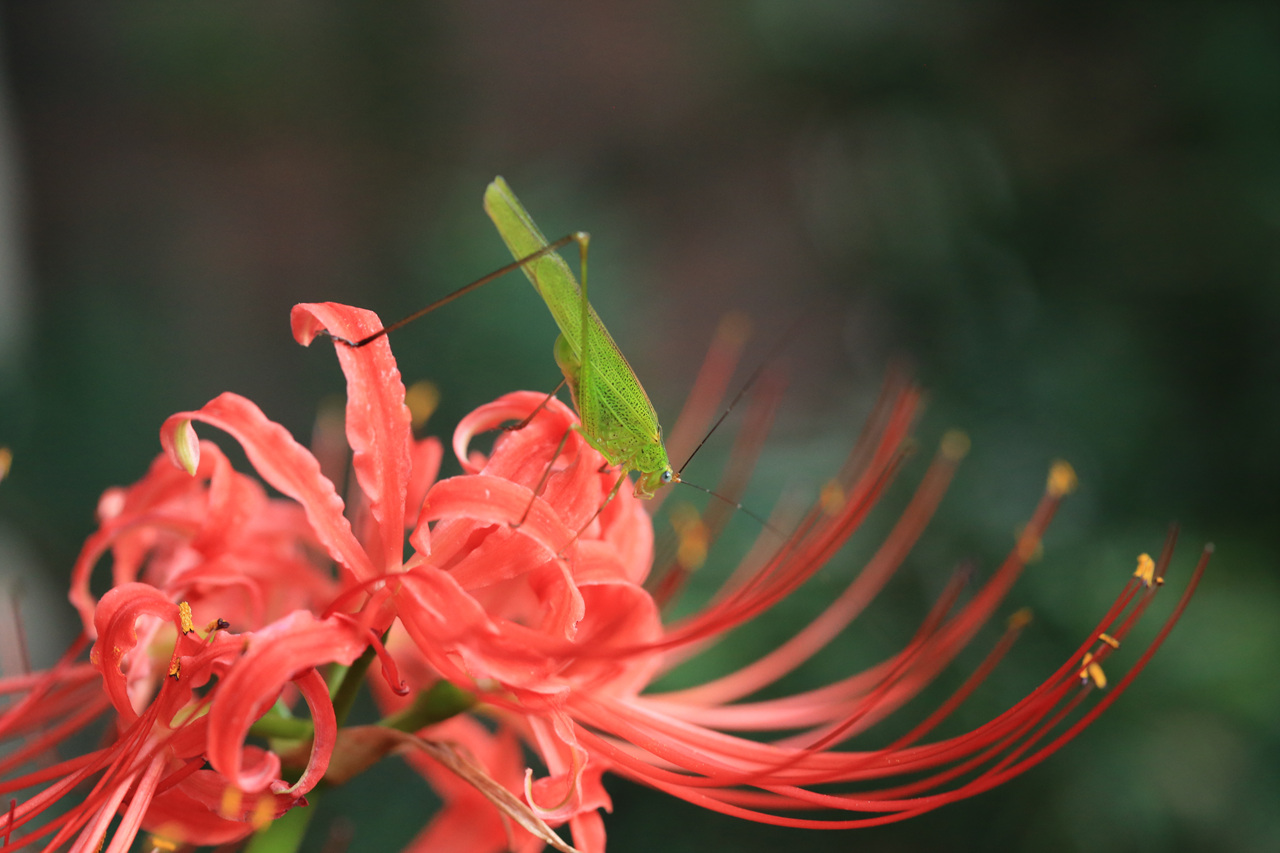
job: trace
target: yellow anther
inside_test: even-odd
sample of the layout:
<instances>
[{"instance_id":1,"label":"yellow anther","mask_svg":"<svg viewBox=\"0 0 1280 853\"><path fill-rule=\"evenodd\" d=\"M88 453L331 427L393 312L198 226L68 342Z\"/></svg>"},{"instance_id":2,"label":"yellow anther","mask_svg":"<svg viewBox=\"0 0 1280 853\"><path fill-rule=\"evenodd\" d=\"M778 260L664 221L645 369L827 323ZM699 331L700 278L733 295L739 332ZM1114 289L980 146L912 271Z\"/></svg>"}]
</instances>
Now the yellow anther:
<instances>
[{"instance_id":1,"label":"yellow anther","mask_svg":"<svg viewBox=\"0 0 1280 853\"><path fill-rule=\"evenodd\" d=\"M153 851L176 851L178 848L178 843L167 838L153 834L149 836L149 842Z\"/></svg>"},{"instance_id":2,"label":"yellow anther","mask_svg":"<svg viewBox=\"0 0 1280 853\"><path fill-rule=\"evenodd\" d=\"M206 624L203 633L207 639L211 639L217 632L227 630L230 626L228 622L221 618L217 618Z\"/></svg>"},{"instance_id":3,"label":"yellow anther","mask_svg":"<svg viewBox=\"0 0 1280 853\"><path fill-rule=\"evenodd\" d=\"M846 501L846 496L843 488L837 480L830 480L823 487L820 494L819 502L823 512L830 516L834 516L843 509Z\"/></svg>"},{"instance_id":4,"label":"yellow anther","mask_svg":"<svg viewBox=\"0 0 1280 853\"><path fill-rule=\"evenodd\" d=\"M688 536L682 538L677 549L677 561L681 567L687 571L693 571L701 567L705 562L708 551L706 544L705 537L699 537Z\"/></svg>"},{"instance_id":5,"label":"yellow anther","mask_svg":"<svg viewBox=\"0 0 1280 853\"><path fill-rule=\"evenodd\" d=\"M219 811L222 816L229 819L238 819L240 815L244 795L240 789L231 785L229 785L223 789Z\"/></svg>"},{"instance_id":6,"label":"yellow anther","mask_svg":"<svg viewBox=\"0 0 1280 853\"><path fill-rule=\"evenodd\" d=\"M1151 587L1154 581L1155 564L1152 558L1148 554L1144 553L1138 556L1137 567L1134 572L1133 577L1137 578L1142 582L1144 586Z\"/></svg>"},{"instance_id":7,"label":"yellow anther","mask_svg":"<svg viewBox=\"0 0 1280 853\"><path fill-rule=\"evenodd\" d=\"M1108 633L1103 632L1098 635L1099 640L1113 649L1118 649L1120 646L1120 642Z\"/></svg>"},{"instance_id":8,"label":"yellow anther","mask_svg":"<svg viewBox=\"0 0 1280 853\"><path fill-rule=\"evenodd\" d=\"M940 453L947 459L954 462L958 462L966 456L970 449L971 443L967 433L958 429L952 429L945 433L940 444Z\"/></svg>"},{"instance_id":9,"label":"yellow anther","mask_svg":"<svg viewBox=\"0 0 1280 853\"><path fill-rule=\"evenodd\" d=\"M683 570L692 571L700 568L706 559L709 546L709 532L696 508L689 503L681 503L672 508L670 522L678 537L676 560Z\"/></svg>"},{"instance_id":10,"label":"yellow anther","mask_svg":"<svg viewBox=\"0 0 1280 853\"><path fill-rule=\"evenodd\" d=\"M181 664L181 659L175 654L172 658L168 670L168 675L176 680L180 678Z\"/></svg>"},{"instance_id":11,"label":"yellow anther","mask_svg":"<svg viewBox=\"0 0 1280 853\"><path fill-rule=\"evenodd\" d=\"M1078 484L1078 479L1071 465L1064 460L1056 460L1051 465L1046 488L1051 497L1062 497L1074 491Z\"/></svg>"},{"instance_id":12,"label":"yellow anther","mask_svg":"<svg viewBox=\"0 0 1280 853\"><path fill-rule=\"evenodd\" d=\"M191 607L187 601L179 601L180 625L182 633L189 634L194 631L194 625Z\"/></svg>"},{"instance_id":13,"label":"yellow anther","mask_svg":"<svg viewBox=\"0 0 1280 853\"><path fill-rule=\"evenodd\" d=\"M11 449L7 447L0 446L0 482L6 477L10 470L13 456Z\"/></svg>"},{"instance_id":14,"label":"yellow anther","mask_svg":"<svg viewBox=\"0 0 1280 853\"><path fill-rule=\"evenodd\" d=\"M249 824L256 829L260 829L264 827L272 821L274 817L274 799L268 796L260 796L257 801L249 818Z\"/></svg>"},{"instance_id":15,"label":"yellow anther","mask_svg":"<svg viewBox=\"0 0 1280 853\"><path fill-rule=\"evenodd\" d=\"M1020 631L1033 621L1033 615L1030 607L1023 607L1014 613L1009 617L1007 625L1009 630Z\"/></svg>"},{"instance_id":16,"label":"yellow anther","mask_svg":"<svg viewBox=\"0 0 1280 853\"><path fill-rule=\"evenodd\" d=\"M1093 653L1087 653L1083 656L1082 663L1082 669L1080 672L1080 677L1081 681L1086 683L1092 681L1095 687L1099 689L1104 689L1107 684L1106 676L1100 665L1094 659Z\"/></svg>"},{"instance_id":17,"label":"yellow anther","mask_svg":"<svg viewBox=\"0 0 1280 853\"><path fill-rule=\"evenodd\" d=\"M440 398L439 388L431 381L421 380L410 385L406 392L405 402L410 411L413 429L420 429L437 409Z\"/></svg>"}]
</instances>

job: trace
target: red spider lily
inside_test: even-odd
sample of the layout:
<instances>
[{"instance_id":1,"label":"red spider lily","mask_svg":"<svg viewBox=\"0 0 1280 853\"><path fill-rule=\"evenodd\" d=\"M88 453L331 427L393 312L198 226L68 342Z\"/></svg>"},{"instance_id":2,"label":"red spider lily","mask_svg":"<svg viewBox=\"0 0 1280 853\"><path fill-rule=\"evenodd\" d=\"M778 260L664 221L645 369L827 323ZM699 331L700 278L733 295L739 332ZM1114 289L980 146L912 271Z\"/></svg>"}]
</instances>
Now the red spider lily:
<instances>
[{"instance_id":1,"label":"red spider lily","mask_svg":"<svg viewBox=\"0 0 1280 853\"><path fill-rule=\"evenodd\" d=\"M160 433L169 458L158 461L144 479L128 490L111 489L100 502L101 529L87 542L73 572L71 597L85 621L85 637L97 639L89 666L67 663L45 674L0 680L0 693L21 695L0 717L0 737L28 737L29 743L5 756L3 792L45 786L2 817L1 851L48 837L47 848L93 849L102 844L117 809L126 817L111 839L110 850L126 850L141 826L173 842L223 843L244 837L303 799L324 774L336 744L337 722L318 664L349 664L373 642L389 617L371 605L361 620L325 610L362 584L399 564L407 490L415 489L419 502L441 456L438 441L420 442L411 449L404 392L385 343L345 362L352 377L347 432L358 482L367 486L351 511L362 536L355 537L334 484L322 476L316 459L248 400L226 394L196 412L171 417ZM309 759L293 785L280 779L282 756L245 743L249 728L292 685L311 709ZM11 773L109 710L116 714L111 744L100 751L21 775ZM234 472L215 445L195 441L191 418L224 426L241 440L262 477L292 500L268 499L259 483ZM114 588L97 602L88 590L93 567L107 551L112 557ZM83 802L36 830L34 820L73 793ZM338 313L353 336L377 318L352 308ZM326 549L342 572L339 583L314 558ZM193 611L211 620L204 639L194 629ZM417 480L407 477L411 459L417 466Z\"/></svg>"},{"instance_id":2,"label":"red spider lily","mask_svg":"<svg viewBox=\"0 0 1280 853\"><path fill-rule=\"evenodd\" d=\"M470 687L538 751L552 775L525 787L531 803L554 821L570 819L578 848L601 849L604 833L596 809L609 806L599 775L608 769L714 810L780 825L844 828L901 820L986 790L1036 765L1081 730L1127 687L1182 612L1208 557L1203 557L1181 602L1151 646L1109 694L1082 714L1071 715L1105 680L1101 666L1130 631L1160 585L1172 553L1172 537L1157 562L1131 579L1095 630L1058 671L1010 711L966 735L930 742L924 740L991 671L1026 620L1018 614L1003 641L961 689L911 732L879 750L853 752L833 749L905 704L929 684L991 617L1025 564L1074 479L1068 466L1055 465L1044 497L1002 566L963 605L955 582L905 649L871 669L816 690L767 701L740 701L777 681L829 642L869 603L906 555L938 503L963 449L949 436L903 516L873 559L819 618L766 658L714 682L676 693L639 695L647 683L671 661L751 620L786 596L827 562L874 504L898 465L917 394L892 388L837 485L751 577L727 588L702 612L665 626L642 586L649 565L650 527L637 502L621 497L578 535L613 483L598 454L574 434L523 524L516 527L574 415L553 400L525 429L499 437L488 460L466 451L473 432L527 416L541 401L540 395L513 394L468 416L455 433L454 448L468 475L439 483L428 493L421 518L440 520L403 579L396 606L407 635L433 672ZM810 819L789 815L798 808L861 812L865 817ZM728 735L728 731L792 731L786 738L764 742ZM857 791L835 794L811 790L843 782ZM567 572L578 597L562 586Z\"/></svg>"},{"instance_id":3,"label":"red spider lily","mask_svg":"<svg viewBox=\"0 0 1280 853\"><path fill-rule=\"evenodd\" d=\"M4 780L0 792L46 786L4 816L4 851L46 836L49 850L75 838L73 849L97 847L117 809L126 815L109 848L125 850L140 827L173 841L220 843L241 839L297 803L323 776L336 741L337 724L326 686L314 667L333 662L349 665L370 643L369 631L346 616L315 617L340 591L326 566L316 562L322 544L298 502L268 498L258 482L235 472L216 445L184 446L186 472L162 456L136 486L108 491L99 503L100 529L86 542L73 572L71 598L83 616L86 637L97 639L89 666L66 663L44 675L2 680L0 690L24 695L0 717L0 737L26 736L28 743L3 758L5 776L109 711L114 713L110 745L94 753ZM294 784L281 780L281 757L243 742L250 727L290 685L311 706L314 735L307 764ZM113 587L99 603L89 592L90 573L108 550L112 558ZM74 794L82 804L39 829L27 830L56 800ZM276 458L311 458L273 423L268 438L280 442ZM203 640L193 627L196 616L210 625Z\"/></svg>"},{"instance_id":4,"label":"red spider lily","mask_svg":"<svg viewBox=\"0 0 1280 853\"><path fill-rule=\"evenodd\" d=\"M644 586L653 564L653 531L644 506L625 489L600 509L617 476L576 431L574 413L553 399L522 429L501 434L488 457L469 448L475 434L533 414L543 395L518 392L479 409L458 424L453 444L465 474L436 482L441 445L413 439L399 373L384 337L364 348L336 347L349 386L345 425L355 476L352 500L345 503L314 457L248 400L230 393L166 421L161 438L169 457L198 479L184 482L157 466L139 486L104 498L104 523L77 566L73 598L98 633L96 666L121 725L120 745L24 783L60 780L37 796L47 802L104 768L92 805L47 826L63 838L100 839L109 815L122 808L131 827L164 828L169 838L207 840L173 803L200 802L199 818L233 824L240 835L291 805L324 773L339 733L317 664L351 661L381 633L411 687L425 692L444 679L473 693L497 732L468 717L414 728L485 772L460 771L421 740L411 758L447 802L411 849L530 850L557 839L506 824L520 812L493 792L504 787L553 824L569 823L580 850L604 849L602 773L615 772L715 810L775 824L840 828L900 820L987 790L1040 762L1086 726L1130 684L1180 615L1208 558L1205 553L1174 613L1124 676L1096 702L1105 664L1159 589L1174 544L1125 588L1094 631L1039 688L994 720L964 735L929 740L931 734L992 670L1022 626L1019 618L964 685L908 733L874 752L842 746L917 696L994 615L1072 484L1071 469L1058 465L1016 546L997 570L969 596L954 581L905 648L874 667L820 688L773 700L750 699L831 642L886 584L930 519L964 449L948 438L883 546L822 615L765 658L713 682L671 694L642 693L656 676L774 606L828 563L860 525L899 470L920 394L893 381L840 475L782 544L768 539L707 607L677 622L664 624L656 599ZM245 744L249 727L293 683L311 706L316 738L303 779L291 788L279 779L281 756ZM322 330L352 341L382 327L374 314L324 303L294 308L294 336L307 344ZM193 420L217 426L238 439L261 478L288 498L271 500L228 467L220 452L195 438ZM42 680L22 681L23 705L93 694L85 669L68 663ZM175 602L190 598L206 618L243 621L244 634L195 634ZM118 586L94 606L86 581L92 565L110 547ZM698 553L717 525L697 518L683 527ZM411 703L372 681L385 709L411 715ZM44 807L32 799L8 819L12 831ZM546 770L538 780L525 766L524 747L535 751ZM319 551L338 569L335 582L313 564ZM351 732L346 752L379 739ZM227 800L227 791L244 792L267 807ZM346 753L336 778L363 764ZM413 740L385 739L370 755ZM141 655L142 648L173 648L170 656ZM796 817L796 810L821 810L826 818ZM665 599L679 584L659 577ZM727 367L704 383L723 385Z\"/></svg>"},{"instance_id":5,"label":"red spider lily","mask_svg":"<svg viewBox=\"0 0 1280 853\"><path fill-rule=\"evenodd\" d=\"M24 748L4 757L4 772L42 754L110 707L116 716L110 744L93 752L5 780L0 792L46 786L20 805L15 802L5 820L2 850L16 849L48 835L45 849L99 850L117 810L123 816L107 850L126 851L140 827L175 842L222 843L240 839L299 803L324 774L337 730L326 686L313 667L325 661L352 662L368 644L368 634L346 619L321 622L300 609L258 631L234 635L215 624L205 635L194 628L188 606L173 603L163 592L143 583L126 583L109 591L94 609L95 643L88 666L71 664L78 647L58 667L38 677L6 681L5 687L27 694L0 716L0 737L30 736ZM288 683L293 683L311 708L316 735L309 762L297 783L282 781L278 756L242 742L251 722L261 716ZM61 798L75 795L79 806L34 830L27 826Z\"/></svg>"},{"instance_id":6,"label":"red spider lily","mask_svg":"<svg viewBox=\"0 0 1280 853\"><path fill-rule=\"evenodd\" d=\"M569 820L579 847L599 850L605 835L596 810L609 802L598 779L610 769L714 809L780 824L851 826L901 819L983 791L1043 760L1088 723L1129 684L1180 614L1208 557L1201 559L1186 595L1149 649L1107 697L1072 721L1071 712L1101 684L1103 664L1149 603L1173 552L1170 540L1151 580L1130 581L1097 629L1052 677L1011 711L965 736L928 743L922 741L986 676L1017 633L1018 621L969 683L910 734L874 753L833 749L915 697L990 619L1029 557L1075 477L1065 465L1054 466L1044 498L1003 565L962 605L958 583L947 593L907 648L882 664L821 689L765 703L739 701L776 681L825 645L861 611L899 565L933 512L963 451L956 439L947 440L909 507L867 567L819 619L766 659L709 685L667 696L639 695L665 663L748 622L789 594L824 565L858 527L896 472L919 396L915 389L893 384L826 498L751 576L726 589L708 608L677 624L663 626L656 604L642 586L651 563L651 528L640 503L624 492L596 515L614 480L604 460L574 431L573 413L553 399L525 428L500 436L489 458L468 451L472 435L533 413L542 395L512 394L466 417L454 434L454 448L466 474L431 486L409 538L415 548L390 596L404 633L396 647L405 658L409 644L423 665L406 664L422 686L440 676L473 691L538 752L550 774L535 784L526 776L526 797L553 822ZM868 817L819 822L780 814L801 807L872 813ZM810 786L889 779L891 786L848 794L815 793ZM785 731L790 736L768 744L729 735L727 730ZM294 317L319 318L315 308L302 307ZM345 365L361 356L340 346Z\"/></svg>"},{"instance_id":7,"label":"red spider lily","mask_svg":"<svg viewBox=\"0 0 1280 853\"><path fill-rule=\"evenodd\" d=\"M99 529L83 546L72 573L71 601L79 609L86 630L92 637L95 600L89 590L92 570L105 553L111 551L112 587L140 580L164 591L174 601L188 601L198 624L221 619L242 630L260 627L295 609L317 609L332 599L338 589L326 569L311 558L320 546L300 507L292 501L269 499L258 481L236 472L216 445L206 442L199 447L199 463L193 473L182 470L161 454L143 479L128 489L109 489L98 503Z\"/></svg>"}]
</instances>

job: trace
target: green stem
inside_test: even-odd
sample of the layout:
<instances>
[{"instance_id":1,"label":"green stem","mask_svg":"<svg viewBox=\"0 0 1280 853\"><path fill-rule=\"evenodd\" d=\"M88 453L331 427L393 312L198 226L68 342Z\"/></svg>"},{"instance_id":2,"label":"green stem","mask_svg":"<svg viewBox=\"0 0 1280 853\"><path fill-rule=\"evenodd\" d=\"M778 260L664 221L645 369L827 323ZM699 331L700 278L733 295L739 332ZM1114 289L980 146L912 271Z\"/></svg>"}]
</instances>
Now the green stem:
<instances>
[{"instance_id":1,"label":"green stem","mask_svg":"<svg viewBox=\"0 0 1280 853\"><path fill-rule=\"evenodd\" d=\"M376 655L374 648L370 644L360 656L341 676L335 689L331 690L333 706L339 728L343 725L355 701L359 689L366 673Z\"/></svg>"},{"instance_id":2,"label":"green stem","mask_svg":"<svg viewBox=\"0 0 1280 853\"><path fill-rule=\"evenodd\" d=\"M369 666L374 660L376 653L371 645L348 668L346 673L338 683L337 689L333 690L333 712L338 718L338 727L342 727L351 711L351 706L356 703L356 696L365 680L365 672L369 671Z\"/></svg>"},{"instance_id":3,"label":"green stem","mask_svg":"<svg viewBox=\"0 0 1280 853\"><path fill-rule=\"evenodd\" d=\"M250 729L251 735L268 739L307 740L313 736L314 729L310 720L282 716L270 711L267 715L254 722Z\"/></svg>"},{"instance_id":4,"label":"green stem","mask_svg":"<svg viewBox=\"0 0 1280 853\"><path fill-rule=\"evenodd\" d=\"M403 710L380 721L380 725L406 732L415 732L426 726L443 721L474 706L476 700L474 695L443 679L438 681L429 689L418 694L411 705Z\"/></svg>"}]
</instances>

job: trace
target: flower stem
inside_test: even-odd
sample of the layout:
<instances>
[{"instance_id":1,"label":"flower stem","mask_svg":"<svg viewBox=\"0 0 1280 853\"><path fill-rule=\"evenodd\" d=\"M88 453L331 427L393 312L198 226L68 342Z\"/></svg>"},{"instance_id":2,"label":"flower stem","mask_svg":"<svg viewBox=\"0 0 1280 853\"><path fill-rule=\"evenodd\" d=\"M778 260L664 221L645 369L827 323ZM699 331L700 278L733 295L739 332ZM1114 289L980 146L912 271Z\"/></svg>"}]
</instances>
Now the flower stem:
<instances>
[{"instance_id":1,"label":"flower stem","mask_svg":"<svg viewBox=\"0 0 1280 853\"><path fill-rule=\"evenodd\" d=\"M315 734L311 720L283 716L272 710L252 724L250 734L263 738L272 739L304 741L309 739Z\"/></svg>"},{"instance_id":2,"label":"flower stem","mask_svg":"<svg viewBox=\"0 0 1280 853\"><path fill-rule=\"evenodd\" d=\"M410 706L399 712L383 719L380 725L406 732L415 732L427 726L447 719L472 707L476 700L474 695L441 678L431 688L418 694Z\"/></svg>"},{"instance_id":3,"label":"flower stem","mask_svg":"<svg viewBox=\"0 0 1280 853\"><path fill-rule=\"evenodd\" d=\"M337 721L339 727L343 726L355 701L359 689L366 673L376 655L373 646L369 646L344 672L337 676L336 686L331 688L332 702Z\"/></svg>"}]
</instances>

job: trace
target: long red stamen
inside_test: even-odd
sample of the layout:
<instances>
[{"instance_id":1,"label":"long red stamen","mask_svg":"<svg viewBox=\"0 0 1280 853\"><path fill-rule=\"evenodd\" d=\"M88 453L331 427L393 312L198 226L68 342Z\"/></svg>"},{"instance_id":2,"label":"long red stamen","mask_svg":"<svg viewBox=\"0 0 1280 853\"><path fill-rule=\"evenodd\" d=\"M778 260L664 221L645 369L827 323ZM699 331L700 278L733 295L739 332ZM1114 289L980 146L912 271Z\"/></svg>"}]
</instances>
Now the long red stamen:
<instances>
[{"instance_id":1,"label":"long red stamen","mask_svg":"<svg viewBox=\"0 0 1280 853\"><path fill-rule=\"evenodd\" d=\"M753 399L746 414L745 424L732 448L725 473L713 491L722 499L710 503L700 520L705 541L702 549L709 549L720 536L742 498L782 398L782 384L777 381L765 381L761 390ZM664 567L653 574L657 581L651 584L655 601L665 607L674 600L695 566L685 565L676 554L675 559L667 558Z\"/></svg>"},{"instance_id":2,"label":"long red stamen","mask_svg":"<svg viewBox=\"0 0 1280 853\"><path fill-rule=\"evenodd\" d=\"M905 510L881 546L839 597L821 614L793 637L759 660L728 675L687 690L663 694L659 698L667 701L706 705L727 703L758 691L794 669L824 647L852 622L878 594L903 561L931 518L948 486L962 454L956 438L940 449Z\"/></svg>"}]
</instances>

